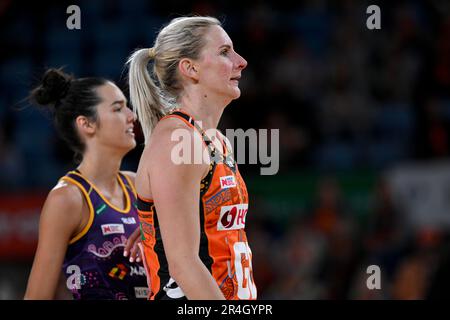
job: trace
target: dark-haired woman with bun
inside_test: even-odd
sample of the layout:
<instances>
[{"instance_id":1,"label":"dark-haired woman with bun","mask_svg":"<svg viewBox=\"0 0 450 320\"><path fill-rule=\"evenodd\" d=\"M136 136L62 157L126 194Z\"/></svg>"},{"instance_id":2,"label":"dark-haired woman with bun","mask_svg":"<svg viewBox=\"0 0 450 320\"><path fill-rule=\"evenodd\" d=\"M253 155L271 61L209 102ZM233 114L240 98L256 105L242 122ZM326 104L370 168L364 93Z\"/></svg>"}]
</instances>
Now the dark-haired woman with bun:
<instances>
[{"instance_id":1,"label":"dark-haired woman with bun","mask_svg":"<svg viewBox=\"0 0 450 320\"><path fill-rule=\"evenodd\" d=\"M139 234L139 221L135 206L136 194L134 187L134 172L120 172L121 160L136 144L133 132L134 114L127 106L127 101L121 90L112 82L102 78L82 78L76 79L58 69L48 69L43 77L42 83L31 92L30 99L33 104L52 109L56 127L62 137L73 150L80 162L77 168L63 176L49 194L43 207L40 219L38 244L24 299L53 299L62 269L67 279L67 287L72 292L74 299L146 299L148 294L145 271L139 260L136 238Z\"/></svg>"}]
</instances>

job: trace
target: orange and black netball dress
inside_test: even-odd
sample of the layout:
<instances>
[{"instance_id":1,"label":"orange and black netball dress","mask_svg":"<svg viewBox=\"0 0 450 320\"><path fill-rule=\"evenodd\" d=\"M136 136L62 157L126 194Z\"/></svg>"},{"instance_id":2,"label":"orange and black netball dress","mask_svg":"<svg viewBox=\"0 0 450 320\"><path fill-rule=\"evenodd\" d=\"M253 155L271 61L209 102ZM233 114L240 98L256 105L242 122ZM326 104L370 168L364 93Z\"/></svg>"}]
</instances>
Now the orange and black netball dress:
<instances>
[{"instance_id":1,"label":"orange and black netball dress","mask_svg":"<svg viewBox=\"0 0 450 320\"><path fill-rule=\"evenodd\" d=\"M162 118L177 117L200 132L212 160L207 176L201 182L199 187L200 197L199 209L201 230L199 257L211 273L224 295L226 299L256 299L257 293L253 278L252 263L252 253L249 247L245 231L245 225L248 208L248 195L246 187L230 151L219 152L191 116L178 110ZM185 295L170 275L158 223L158 215L152 200L138 196L137 204L141 227L145 260L144 264L147 269L148 280L151 291L149 299L185 299Z\"/></svg>"}]
</instances>

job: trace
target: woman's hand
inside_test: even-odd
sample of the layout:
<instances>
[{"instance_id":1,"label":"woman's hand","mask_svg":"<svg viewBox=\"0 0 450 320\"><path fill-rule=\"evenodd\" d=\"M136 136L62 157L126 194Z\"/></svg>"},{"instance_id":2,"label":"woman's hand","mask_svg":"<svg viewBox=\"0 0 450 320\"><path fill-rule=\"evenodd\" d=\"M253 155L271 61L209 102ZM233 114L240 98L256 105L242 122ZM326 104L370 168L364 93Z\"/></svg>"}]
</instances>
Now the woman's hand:
<instances>
[{"instance_id":1,"label":"woman's hand","mask_svg":"<svg viewBox=\"0 0 450 320\"><path fill-rule=\"evenodd\" d=\"M129 261L132 262L141 262L139 244L141 241L141 234L140 229L138 226L135 231L131 234L127 240L124 250L124 255L126 258L129 254Z\"/></svg>"}]
</instances>

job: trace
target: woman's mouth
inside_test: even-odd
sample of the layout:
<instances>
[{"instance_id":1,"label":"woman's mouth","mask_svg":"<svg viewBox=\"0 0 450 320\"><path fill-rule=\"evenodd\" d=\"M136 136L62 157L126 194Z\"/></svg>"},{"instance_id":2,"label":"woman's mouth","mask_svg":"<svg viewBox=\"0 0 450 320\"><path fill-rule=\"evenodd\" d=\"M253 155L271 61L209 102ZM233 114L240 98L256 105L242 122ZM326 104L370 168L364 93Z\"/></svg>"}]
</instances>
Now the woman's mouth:
<instances>
[{"instance_id":1,"label":"woman's mouth","mask_svg":"<svg viewBox=\"0 0 450 320\"><path fill-rule=\"evenodd\" d=\"M129 127L126 131L126 133L133 136L134 137L135 136L134 132L133 128L134 129L132 126L130 129Z\"/></svg>"}]
</instances>

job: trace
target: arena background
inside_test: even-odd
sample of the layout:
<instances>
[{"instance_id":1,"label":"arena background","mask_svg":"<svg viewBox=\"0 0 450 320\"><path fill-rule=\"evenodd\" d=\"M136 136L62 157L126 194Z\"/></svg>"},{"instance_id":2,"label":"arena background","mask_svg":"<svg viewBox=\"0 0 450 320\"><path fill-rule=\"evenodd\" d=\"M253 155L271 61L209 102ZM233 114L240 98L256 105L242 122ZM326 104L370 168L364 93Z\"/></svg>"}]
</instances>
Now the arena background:
<instances>
[{"instance_id":1,"label":"arena background","mask_svg":"<svg viewBox=\"0 0 450 320\"><path fill-rule=\"evenodd\" d=\"M62 175L73 166L71 153L55 133L49 115L27 105L25 98L46 67L61 67L77 76L103 76L114 80L127 92L124 65L127 57L136 47L150 47L159 28L172 18L185 14L204 14L218 17L233 40L235 48L249 63L241 81L242 97L228 106L219 128L280 129L280 171L274 176L260 176L260 164L240 166L250 192L250 208L247 220L248 235L253 254L254 275L261 299L421 299L445 297L445 288L448 284L450 208L450 164L448 160L450 145L450 2L443 1L301 1L288 5L281 2L247 1L150 1L124 0L67 2L61 1L33 2L1 0L0 7L0 299L19 299L23 296L35 249L40 208L47 193ZM66 7L75 3L81 8L81 30L68 30ZM368 30L366 8L373 3L381 8L381 30ZM369 265L379 265L381 273L381 289L369 290L366 285ZM138 136L139 146L125 158L123 169L135 170L142 147L142 136ZM63 285L57 298L67 299Z\"/></svg>"}]
</instances>

